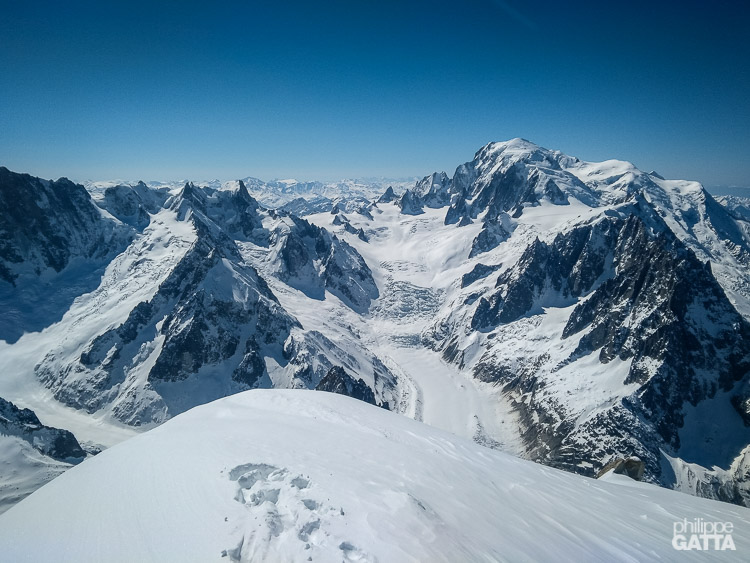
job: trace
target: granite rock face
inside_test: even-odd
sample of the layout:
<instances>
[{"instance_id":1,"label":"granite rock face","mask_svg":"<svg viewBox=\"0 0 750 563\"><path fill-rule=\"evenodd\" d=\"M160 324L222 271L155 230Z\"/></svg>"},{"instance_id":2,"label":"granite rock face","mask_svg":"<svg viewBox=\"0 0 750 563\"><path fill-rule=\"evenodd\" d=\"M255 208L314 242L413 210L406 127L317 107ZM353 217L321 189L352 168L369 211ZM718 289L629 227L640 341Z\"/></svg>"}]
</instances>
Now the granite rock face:
<instances>
[{"instance_id":1,"label":"granite rock face","mask_svg":"<svg viewBox=\"0 0 750 563\"><path fill-rule=\"evenodd\" d=\"M85 188L64 178L52 181L12 172L0 166L0 297L4 310L0 318L0 339L12 344L25 333L38 332L60 319L78 296L96 287L107 264L130 243L136 233L133 228L102 212L94 203Z\"/></svg>"},{"instance_id":2,"label":"granite rock face","mask_svg":"<svg viewBox=\"0 0 750 563\"><path fill-rule=\"evenodd\" d=\"M385 192L377 199L377 203L390 203L397 200L398 198L394 191L392 186L388 186Z\"/></svg>"},{"instance_id":3,"label":"granite rock face","mask_svg":"<svg viewBox=\"0 0 750 563\"><path fill-rule=\"evenodd\" d=\"M57 460L76 463L85 458L86 454L73 434L69 431L42 425L35 413L29 409L22 409L0 397L0 433L9 436L15 436L27 442L35 449L44 455Z\"/></svg>"},{"instance_id":4,"label":"granite rock face","mask_svg":"<svg viewBox=\"0 0 750 563\"><path fill-rule=\"evenodd\" d=\"M56 181L49 181L10 171L6 168L0 167L0 233L0 282L15 286L19 277L38 277L45 273L60 273L74 258L89 259L104 259L126 242L130 235L129 229L118 228L116 223L103 217L84 187L63 178Z\"/></svg>"},{"instance_id":5,"label":"granite rock face","mask_svg":"<svg viewBox=\"0 0 750 563\"><path fill-rule=\"evenodd\" d=\"M545 352L516 369L493 361L490 353L474 367L477 378L499 384L512 396L526 430L524 436L532 458L557 467L593 476L616 455L636 455L643 461L646 480L668 483L672 477L665 471L661 451L679 452L687 438L681 438L685 409L730 393L743 415L741 394L750 376L750 325L734 308L712 274L710 265L702 263L667 229L652 230L643 219L634 214L625 217L611 218L557 236L550 244L536 240L525 251L518 262L498 277L495 291L480 299L470 323L473 329L486 332L543 313L545 307L575 304L561 335L564 340L578 338L578 344L567 358L555 365ZM576 419L565 399L548 390L548 381L565 367L587 361L593 355L603 371L613 359L630 365L620 384L631 390L584 422ZM717 498L732 500L716 488ZM649 219L657 223L659 216L653 215Z\"/></svg>"},{"instance_id":6,"label":"granite rock face","mask_svg":"<svg viewBox=\"0 0 750 563\"><path fill-rule=\"evenodd\" d=\"M424 204L420 196L411 190L406 190L403 195L398 199L398 204L402 214L409 215L419 215L423 213Z\"/></svg>"},{"instance_id":7,"label":"granite rock face","mask_svg":"<svg viewBox=\"0 0 750 563\"><path fill-rule=\"evenodd\" d=\"M299 289L313 299L324 299L326 290L338 297L355 311L362 312L368 309L372 300L378 298L378 290L369 267L353 247L326 230L307 221L290 215L287 222L274 232L270 245L275 248L279 258L278 271L281 279L290 285ZM354 229L355 234L365 236L362 231ZM348 225L348 220L339 223Z\"/></svg>"},{"instance_id":8,"label":"granite rock face","mask_svg":"<svg viewBox=\"0 0 750 563\"><path fill-rule=\"evenodd\" d=\"M350 375L340 366L335 366L330 369L326 375L317 386L316 390L336 393L348 396L375 405L376 403L375 396L372 390L361 378L356 380Z\"/></svg>"}]
</instances>

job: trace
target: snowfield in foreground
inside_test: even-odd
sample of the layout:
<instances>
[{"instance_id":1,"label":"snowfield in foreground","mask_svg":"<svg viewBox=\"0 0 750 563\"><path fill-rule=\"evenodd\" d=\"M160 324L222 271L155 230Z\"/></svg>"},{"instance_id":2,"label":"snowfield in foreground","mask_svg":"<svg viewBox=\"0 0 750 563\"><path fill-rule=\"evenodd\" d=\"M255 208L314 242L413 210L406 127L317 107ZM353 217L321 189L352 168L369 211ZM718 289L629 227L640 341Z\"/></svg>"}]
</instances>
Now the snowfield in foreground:
<instances>
[{"instance_id":1,"label":"snowfield in foreground","mask_svg":"<svg viewBox=\"0 0 750 563\"><path fill-rule=\"evenodd\" d=\"M604 481L585 478L519 459L353 399L324 392L289 390L253 390L197 407L153 430L126 441L69 470L0 517L0 552L7 561L370 561L550 561L747 560L750 543L750 512L746 509L671 491L613 475ZM736 551L676 552L672 545L674 522L697 519L732 523Z\"/></svg>"}]
</instances>

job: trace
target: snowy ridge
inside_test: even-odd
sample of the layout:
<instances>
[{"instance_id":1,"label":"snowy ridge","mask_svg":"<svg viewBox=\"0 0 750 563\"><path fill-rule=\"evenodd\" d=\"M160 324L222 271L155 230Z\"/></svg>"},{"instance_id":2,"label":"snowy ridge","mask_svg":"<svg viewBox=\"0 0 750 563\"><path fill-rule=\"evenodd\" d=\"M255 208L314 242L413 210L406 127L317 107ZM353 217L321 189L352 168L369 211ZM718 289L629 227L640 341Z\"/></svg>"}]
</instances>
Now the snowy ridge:
<instances>
[{"instance_id":1,"label":"snowy ridge","mask_svg":"<svg viewBox=\"0 0 750 563\"><path fill-rule=\"evenodd\" d=\"M68 431L42 425L37 416L29 409L20 409L12 403L0 398L0 465L2 466L3 478L0 482L0 514L64 471L83 460L86 454L74 436Z\"/></svg>"},{"instance_id":2,"label":"snowy ridge","mask_svg":"<svg viewBox=\"0 0 750 563\"><path fill-rule=\"evenodd\" d=\"M611 474L607 482L588 480L515 458L352 399L328 393L255 390L198 407L146 434L116 446L66 473L0 517L0 550L14 561L273 561L491 561L608 560L634 561L675 558L672 539L674 521L697 517L734 524L735 552L680 552L680 560L732 560L750 548L750 520L745 509L671 492Z\"/></svg>"}]
</instances>

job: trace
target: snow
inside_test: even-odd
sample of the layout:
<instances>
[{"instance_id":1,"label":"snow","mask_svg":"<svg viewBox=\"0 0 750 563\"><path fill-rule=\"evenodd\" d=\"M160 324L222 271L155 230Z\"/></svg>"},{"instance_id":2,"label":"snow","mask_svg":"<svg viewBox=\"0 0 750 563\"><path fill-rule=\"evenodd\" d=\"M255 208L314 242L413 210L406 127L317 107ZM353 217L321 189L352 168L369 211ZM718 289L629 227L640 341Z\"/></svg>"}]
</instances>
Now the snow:
<instances>
[{"instance_id":1,"label":"snow","mask_svg":"<svg viewBox=\"0 0 750 563\"><path fill-rule=\"evenodd\" d=\"M750 265L748 254L750 247L750 230L734 221L727 215L715 212L719 205L700 183L686 180L666 180L651 174L645 174L629 162L611 160L598 163L578 161L565 169L582 181L599 189L601 199L603 204L616 204L634 192L642 189L648 202L654 205L673 233L694 252L701 261L711 261L712 271L732 303L746 319L750 319L750 283L747 278L747 272Z\"/></svg>"},{"instance_id":2,"label":"snow","mask_svg":"<svg viewBox=\"0 0 750 563\"><path fill-rule=\"evenodd\" d=\"M354 315L342 308L338 308L329 296L313 309L299 300L291 300L289 292L271 285L284 307L295 315L307 330L314 329L330 336L354 327L358 341L378 357L398 377L400 401L393 409L412 418L490 446L518 453L521 448L514 414L497 389L476 380L466 371L444 361L421 342L421 334L432 322L456 281L465 271L465 256L481 225L471 225L458 230L453 225L443 226L444 210L426 209L424 214L416 217L401 215L395 205L384 205L374 220L353 214L350 220L373 234L368 244L342 229L337 235L356 247L373 272L380 295L365 316ZM330 213L307 217L320 226L336 231ZM340 319L338 324L325 319Z\"/></svg>"},{"instance_id":3,"label":"snow","mask_svg":"<svg viewBox=\"0 0 750 563\"><path fill-rule=\"evenodd\" d=\"M500 388L480 382L472 376L472 369L491 342L474 332L461 339L465 365L448 364L422 342L424 333L436 324L436 319L447 319L465 309L461 306L470 294L493 286L498 274L492 274L461 291L457 281L477 264L513 264L529 244L537 237L551 240L555 234L578 222L591 219L589 207L573 199L570 205L558 206L544 202L538 206L527 208L513 238L489 253L467 260L471 242L481 227L480 222L460 228L443 224L445 209L425 209L425 213L416 217L400 214L396 205L384 205L372 221L352 214L350 222L368 232L367 244L331 223L331 214L311 215L308 219L335 232L357 248L372 270L381 295L364 319L352 317L347 322L358 327L360 338L399 377L401 398L398 412L486 445L519 455L524 453L516 413ZM596 354L551 373L545 394L564 404L574 413L588 418L634 390L638 385L623 386L630 362L613 361L602 374ZM545 352L550 355L545 364L551 368L564 362L575 350L581 336L562 340L562 329L575 306L540 309L540 314L499 328L490 336L503 345L491 347L493 355L507 365L514 365ZM286 308L293 312L307 329L312 325L327 334L336 329L318 319L331 317L318 308L309 317L303 313L301 304L287 302L284 295L273 288Z\"/></svg>"},{"instance_id":4,"label":"snow","mask_svg":"<svg viewBox=\"0 0 750 563\"><path fill-rule=\"evenodd\" d=\"M39 332L26 333L12 346L0 340L0 396L11 400L20 407L32 409L44 424L69 430L80 440L92 442L106 447L136 434L136 430L115 421L107 410L92 415L66 406L52 398L52 393L39 382L33 368L47 355L62 366L68 358L80 355L82 346L92 338L125 320L136 305L153 297L159 286L187 251L195 239L194 230L189 223L177 221L173 212L164 209L152 217L151 224L133 242L129 247L108 265L95 289L76 298L61 320Z\"/></svg>"},{"instance_id":5,"label":"snow","mask_svg":"<svg viewBox=\"0 0 750 563\"><path fill-rule=\"evenodd\" d=\"M567 205L555 205L543 197L538 204L525 206L520 217L503 216L511 238L490 251L468 259L472 242L481 230L481 215L468 226L443 225L446 209L426 209L418 216L403 215L393 203L371 208L374 219L354 212L347 216L355 230L363 227L369 243L334 223L330 212L307 217L357 248L370 268L381 295L365 313L355 311L332 293L306 287L302 279L294 288L278 279L280 263L276 251L243 240L237 243L246 262L259 270L283 306L305 328L292 330L292 337L308 346L316 370L327 368L325 361L334 360L373 387L380 362L399 378L392 410L474 442L519 455L525 454L514 410L499 388L474 379L473 369L486 353L515 370L546 353L547 357L539 366L545 386L537 396L561 406L578 427L638 388L638 384L623 384L631 362L617 359L603 366L595 353L569 361L582 335L562 339L562 330L573 309L572 300L548 293L527 316L485 334L467 329L479 296L493 290L498 275L509 270L535 238L550 243L558 233L632 207L632 194L639 192L662 211L669 228L704 260L708 260L731 301L750 319L747 257L727 246L723 233L733 225L718 220L711 210L711 199L696 182L662 180L621 161L583 162L520 139L486 146L487 159L479 171L482 181L525 158L546 178L554 179L568 198ZM139 432L113 420L107 409L90 415L61 405L36 379L33 368L47 352L56 355L49 362L62 367L81 354L81 344L123 321L136 304L149 299L196 239L190 223L166 209L153 216L150 226L106 268L100 282L78 297L60 321L38 332L25 334L12 346L0 340L0 395L36 412L44 424L69 429L80 439L109 447ZM349 180L338 182L263 181L246 177L247 190L266 205L277 206L297 198L377 197L388 184ZM746 443L744 430L727 401L722 400L732 427L731 441L722 435L725 419L712 419L713 401L688 409L682 436L704 435L711 440L727 439L732 454ZM171 403L185 408L234 389L219 383L221 366L189 381L184 388L164 386L158 390ZM261 492L295 514L290 506L314 499L297 498L293 481L304 470L285 457L273 466L288 473L268 473L263 479L280 483L266 490L250 488L246 498ZM215 296L242 302L248 299L237 280L243 274L229 261L223 260L205 285ZM286 387L302 384L281 358L265 357L269 376L261 384ZM423 533L445 534L458 545L473 535L457 537L443 518L429 526L419 519L402 523L420 542ZM451 365L441 357L439 339L431 336L444 328L457 335L461 358ZM280 545L295 536L316 534L286 527L267 544L294 559L297 553ZM142 347L139 386L155 359L162 342L158 338ZM488 540L498 529L476 540L479 550L470 555L514 559ZM499 269L465 288L460 287L461 277L480 263ZM353 558L369 536L351 537L341 533L340 545L357 546L333 552ZM252 436L259 421L242 418L238 404L220 402ZM457 487L472 500L480 495L462 490L464 473L457 473L434 486ZM172 474L198 478L198 469L214 469L183 457L199 467L174 469ZM470 552L455 552L444 546L433 553L465 561ZM211 181L210 189L237 190L240 182ZM381 500L392 510L402 507L387 488ZM460 514L468 520L502 518L489 509L480 515ZM706 462L699 451L684 451L685 460ZM98 198L109 184L93 182L88 187ZM271 231L290 219L278 217L263 224ZM226 464L267 463L260 457ZM268 433L286 447L287 434ZM421 504L434 508L442 502L425 493L430 501ZM178 498L173 501L191 513L189 501ZM750 239L750 228L739 233L743 245ZM467 474L466 480L488 478L480 472ZM320 528L338 525L320 516ZM491 494L491 499L505 507L506 498ZM528 529L516 528L519 537L530 538ZM235 544L228 540L219 547L230 552ZM596 544L598 556L613 547ZM158 185L182 190L183 182ZM574 550L573 554L590 559L592 553ZM265 522L267 511L252 513ZM393 184L398 192L412 183ZM126 484L130 477L117 473Z\"/></svg>"},{"instance_id":6,"label":"snow","mask_svg":"<svg viewBox=\"0 0 750 563\"><path fill-rule=\"evenodd\" d=\"M402 383L415 387L409 397L414 397L413 404L404 414L429 425L494 448L521 455L522 451L515 415L500 394L499 390L468 377L455 366L445 362L434 352L429 349L381 345L378 351L381 358L401 379Z\"/></svg>"},{"instance_id":7,"label":"snow","mask_svg":"<svg viewBox=\"0 0 750 563\"><path fill-rule=\"evenodd\" d=\"M741 508L611 477L604 481L591 480L527 462L352 399L319 391L253 391L229 397L194 409L149 432L114 447L72 469L0 517L0 552L11 561L258 561L497 561L602 560L637 561L677 558L671 542L674 522L688 517L733 523L736 552L681 552L680 560L739 560L750 547L750 512Z\"/></svg>"},{"instance_id":8,"label":"snow","mask_svg":"<svg viewBox=\"0 0 750 563\"><path fill-rule=\"evenodd\" d=\"M0 434L0 487L0 513L4 512L43 485L70 468L70 464L58 461L42 454L25 441L19 437Z\"/></svg>"},{"instance_id":9,"label":"snow","mask_svg":"<svg viewBox=\"0 0 750 563\"><path fill-rule=\"evenodd\" d=\"M747 271L740 252L727 252L725 233L733 228L719 213L711 212L711 199L697 182L667 180L641 172L631 163L614 160L597 163L584 162L537 146L520 138L503 143L493 143L481 150L476 184L489 183L494 173L520 161L531 164L554 180L569 195L567 205L556 205L543 197L538 204L525 206L520 217L514 217L507 226L513 237L488 252L467 260L471 242L480 230L482 215L469 227L444 226L445 209L426 209L419 216L402 215L396 205L380 204L371 220L352 213L348 218L355 229L363 228L370 242L363 242L333 223L330 214L311 215L308 219L333 231L357 248L372 270L381 294L366 317L367 326L360 331L371 347L401 380L400 412L465 437L475 436L473 428L483 428L489 439L482 442L523 456L515 415L499 389L479 384L470 376L478 361L491 358L517 372L534 362L544 384L536 392L536 398L561 411L578 429L638 390L639 383L624 384L632 361L615 358L604 366L595 352L571 361L583 333L563 340L562 332L578 300L563 297L550 290L541 297L529 315L483 336L467 329L477 298L493 290L498 275L514 264L536 237L548 243L577 226L594 223L606 217L632 213L634 194L641 192L660 212L671 231L710 264L733 303L747 316ZM445 334L455 335L460 353L455 365L448 365L426 346L444 343ZM461 276L478 264L499 265L497 271L463 289L457 287ZM718 426L709 433L703 424L707 416L687 414L696 421L689 431L693 435L705 430L707 439L718 440ZM737 431L728 448L736 455L748 433ZM609 258L595 287L613 273ZM729 416L738 418L730 404L722 404ZM707 401L701 412L715 408Z\"/></svg>"},{"instance_id":10,"label":"snow","mask_svg":"<svg viewBox=\"0 0 750 563\"><path fill-rule=\"evenodd\" d=\"M688 404L683 408L685 419L679 434L681 444L680 457L685 461L699 464L709 468L715 465L727 470L733 461L750 442L750 430L730 402L731 393L719 391L712 401L704 401L694 406Z\"/></svg>"}]
</instances>

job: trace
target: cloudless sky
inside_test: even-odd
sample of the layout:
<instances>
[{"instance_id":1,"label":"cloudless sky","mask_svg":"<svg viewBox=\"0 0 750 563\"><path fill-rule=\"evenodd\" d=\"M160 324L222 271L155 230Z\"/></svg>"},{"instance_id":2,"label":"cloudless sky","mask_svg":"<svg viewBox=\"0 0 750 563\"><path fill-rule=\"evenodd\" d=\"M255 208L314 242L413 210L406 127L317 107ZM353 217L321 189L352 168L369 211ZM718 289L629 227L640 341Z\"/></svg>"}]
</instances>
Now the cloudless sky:
<instances>
[{"instance_id":1,"label":"cloudless sky","mask_svg":"<svg viewBox=\"0 0 750 563\"><path fill-rule=\"evenodd\" d=\"M587 160L624 159L668 177L696 179L708 184L750 185L750 48L747 6L739 1L623 2L480 0L360 0L208 2L175 1L159 2L0 0L0 166L45 177L84 179L227 179L241 177L319 179L371 176L422 176L439 169L451 173L486 142L521 137Z\"/></svg>"}]
</instances>

